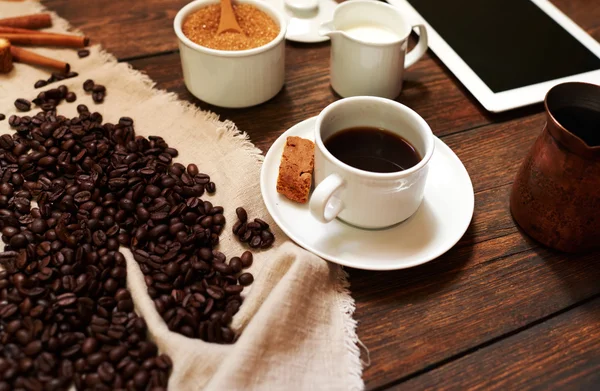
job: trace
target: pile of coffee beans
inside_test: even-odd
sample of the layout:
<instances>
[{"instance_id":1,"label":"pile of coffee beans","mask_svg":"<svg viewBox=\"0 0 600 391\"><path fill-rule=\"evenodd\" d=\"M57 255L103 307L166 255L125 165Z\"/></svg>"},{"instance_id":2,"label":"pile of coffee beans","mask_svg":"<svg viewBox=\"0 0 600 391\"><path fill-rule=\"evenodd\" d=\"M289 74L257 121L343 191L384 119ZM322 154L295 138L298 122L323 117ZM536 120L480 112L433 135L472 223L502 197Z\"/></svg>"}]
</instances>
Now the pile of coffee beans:
<instances>
[{"instance_id":1,"label":"pile of coffee beans","mask_svg":"<svg viewBox=\"0 0 600 391\"><path fill-rule=\"evenodd\" d=\"M89 79L83 83L83 87L84 91L92 93L92 98L95 103L101 103L104 101L106 94L106 87L100 84L96 84L93 80Z\"/></svg>"},{"instance_id":2,"label":"pile of coffee beans","mask_svg":"<svg viewBox=\"0 0 600 391\"><path fill-rule=\"evenodd\" d=\"M39 80L34 84L34 88L40 88L44 87L49 84L71 78L77 77L79 74L76 72L71 71L67 73L53 72L48 80Z\"/></svg>"},{"instance_id":3,"label":"pile of coffee beans","mask_svg":"<svg viewBox=\"0 0 600 391\"><path fill-rule=\"evenodd\" d=\"M232 230L241 242L246 243L253 248L270 248L274 242L275 238L269 227L269 224L259 218L255 218L253 222L248 222L248 218L247 211L242 207L237 207L236 213L238 220L234 225Z\"/></svg>"},{"instance_id":4,"label":"pile of coffee beans","mask_svg":"<svg viewBox=\"0 0 600 391\"><path fill-rule=\"evenodd\" d=\"M125 287L126 267L124 257L121 253L80 240L84 245L70 244L60 238L75 236L86 227L75 218L57 211L47 216L44 207L32 209L30 215L22 215L19 220L30 220L21 231L12 225L5 225L2 235L16 251L5 251L0 258L5 270L0 272L0 366L0 390L66 390L74 383L78 390L150 389L165 391L172 363L168 356L158 354L156 345L147 339L146 322L134 313L131 296Z\"/></svg>"},{"instance_id":5,"label":"pile of coffee beans","mask_svg":"<svg viewBox=\"0 0 600 391\"><path fill-rule=\"evenodd\" d=\"M189 337L220 343L232 343L236 337L228 325L242 303L241 290L253 282L252 274L241 272L252 264L253 258L249 251L227 261L225 254L215 249L226 221L221 207L199 198L206 192L216 192L216 185L192 163L186 167L171 160L179 154L161 138L135 136L132 118L122 117L117 124L103 123L102 115L80 104L77 108L79 115L70 119L56 113L56 105L69 94L60 87L37 98L45 110L31 116L11 116L9 123L17 132L0 136L0 227L6 247L0 258L0 263L5 270L0 272L0 391L16 389L67 389L73 380L78 389L165 389L171 364L170 358L158 354L156 345L147 339L145 321L133 312L133 301L126 287L126 261L118 247L129 246L144 275L149 294L169 328ZM256 221L257 227L244 223L247 230L271 244L274 236L261 234L269 226Z\"/></svg>"}]
</instances>

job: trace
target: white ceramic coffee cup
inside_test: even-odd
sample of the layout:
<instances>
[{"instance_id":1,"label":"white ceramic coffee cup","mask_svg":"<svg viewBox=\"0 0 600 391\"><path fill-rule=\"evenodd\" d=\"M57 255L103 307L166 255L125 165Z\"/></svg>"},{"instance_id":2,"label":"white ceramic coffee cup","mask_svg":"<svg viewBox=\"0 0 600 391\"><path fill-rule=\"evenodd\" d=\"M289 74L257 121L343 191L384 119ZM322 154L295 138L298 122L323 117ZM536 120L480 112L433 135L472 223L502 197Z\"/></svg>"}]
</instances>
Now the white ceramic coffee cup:
<instances>
[{"instance_id":1,"label":"white ceramic coffee cup","mask_svg":"<svg viewBox=\"0 0 600 391\"><path fill-rule=\"evenodd\" d=\"M426 53L428 45L427 30L423 24L412 22L397 8L384 3L375 1L354 0L342 3L335 10L333 20L322 24L319 34L331 37L330 79L332 87L342 97L367 95L394 99L399 95L402 89L404 70L418 61ZM363 26L380 27L394 33L397 39L379 43L355 38L345 31ZM408 38L413 28L419 28L419 43L407 54Z\"/></svg>"},{"instance_id":2,"label":"white ceramic coffee cup","mask_svg":"<svg viewBox=\"0 0 600 391\"><path fill-rule=\"evenodd\" d=\"M264 45L256 48L238 51L215 50L193 43L182 31L182 24L189 15L200 8L213 4L218 4L218 0L196 0L188 4L177 13L174 22L174 29L179 41L179 47L185 85L192 94L204 102L218 106L230 108L239 108L257 105L270 99L278 93L284 85L285 63L285 37L287 25L284 15L274 7L263 1L253 0L237 0L238 3L250 4L261 10L274 19L279 26L280 30L276 38Z\"/></svg>"},{"instance_id":3,"label":"white ceramic coffee cup","mask_svg":"<svg viewBox=\"0 0 600 391\"><path fill-rule=\"evenodd\" d=\"M309 204L312 215L325 224L336 218L358 227L370 229L385 228L404 221L415 213L422 202L428 171L428 164L434 152L434 136L428 124L415 111L395 101L376 97L353 97L340 100L326 107L318 116L315 128L315 151L314 174L315 187ZM418 164L407 170L391 173L379 173L360 170L344 163L336 158L326 149L324 142L335 133L345 129L364 126L369 127L384 128L397 134L412 144L422 158Z\"/></svg>"}]
</instances>

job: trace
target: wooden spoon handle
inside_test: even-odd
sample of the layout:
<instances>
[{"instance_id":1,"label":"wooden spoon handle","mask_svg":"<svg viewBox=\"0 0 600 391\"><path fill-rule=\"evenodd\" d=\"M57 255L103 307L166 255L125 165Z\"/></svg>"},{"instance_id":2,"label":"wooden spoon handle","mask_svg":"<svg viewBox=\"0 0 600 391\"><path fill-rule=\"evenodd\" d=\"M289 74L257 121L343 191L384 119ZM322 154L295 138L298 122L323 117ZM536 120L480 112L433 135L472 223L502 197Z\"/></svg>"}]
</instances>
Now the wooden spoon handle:
<instances>
[{"instance_id":1,"label":"wooden spoon handle","mask_svg":"<svg viewBox=\"0 0 600 391\"><path fill-rule=\"evenodd\" d=\"M217 34L227 31L234 31L232 32L242 33L242 30L237 21L232 5L231 0L221 0L221 12L219 26L217 32Z\"/></svg>"}]
</instances>

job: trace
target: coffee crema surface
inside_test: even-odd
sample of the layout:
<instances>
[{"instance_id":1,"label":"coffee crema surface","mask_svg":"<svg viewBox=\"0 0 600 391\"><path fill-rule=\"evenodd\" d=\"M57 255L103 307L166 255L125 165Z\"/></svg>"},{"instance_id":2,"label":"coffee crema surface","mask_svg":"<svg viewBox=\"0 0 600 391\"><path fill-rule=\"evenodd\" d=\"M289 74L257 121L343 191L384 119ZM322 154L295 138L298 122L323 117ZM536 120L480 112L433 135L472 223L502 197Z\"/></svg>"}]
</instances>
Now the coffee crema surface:
<instances>
[{"instance_id":1,"label":"coffee crema surface","mask_svg":"<svg viewBox=\"0 0 600 391\"><path fill-rule=\"evenodd\" d=\"M220 19L221 9L220 4L213 4L199 9L187 17L182 26L182 33L196 44L212 49L228 51L248 50L262 46L274 40L280 32L280 28L273 18L251 4L241 4L233 5L234 14L244 34L228 31L217 34Z\"/></svg>"},{"instance_id":2,"label":"coffee crema surface","mask_svg":"<svg viewBox=\"0 0 600 391\"><path fill-rule=\"evenodd\" d=\"M393 132L382 128L370 127L352 127L337 132L328 138L324 143L327 150L335 157L344 163L361 170L380 173L390 173L403 171L411 168L418 164L422 158L413 145L404 138Z\"/></svg>"}]
</instances>

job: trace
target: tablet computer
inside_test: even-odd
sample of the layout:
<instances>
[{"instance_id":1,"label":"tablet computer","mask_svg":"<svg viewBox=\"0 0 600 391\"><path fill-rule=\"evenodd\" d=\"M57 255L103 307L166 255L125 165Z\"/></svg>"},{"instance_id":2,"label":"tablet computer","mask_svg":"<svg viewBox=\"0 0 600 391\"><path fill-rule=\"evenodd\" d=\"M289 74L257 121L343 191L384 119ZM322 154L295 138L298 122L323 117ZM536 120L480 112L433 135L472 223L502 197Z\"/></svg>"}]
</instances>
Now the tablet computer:
<instances>
[{"instance_id":1,"label":"tablet computer","mask_svg":"<svg viewBox=\"0 0 600 391\"><path fill-rule=\"evenodd\" d=\"M424 23L428 29L429 47L488 111L499 112L543 101L546 93L553 86L564 81L581 81L600 84L600 44L552 4L546 0L386 0L391 4L400 8L417 23Z\"/></svg>"}]
</instances>

